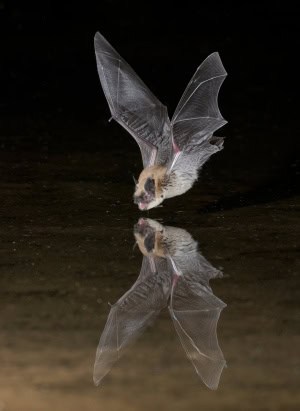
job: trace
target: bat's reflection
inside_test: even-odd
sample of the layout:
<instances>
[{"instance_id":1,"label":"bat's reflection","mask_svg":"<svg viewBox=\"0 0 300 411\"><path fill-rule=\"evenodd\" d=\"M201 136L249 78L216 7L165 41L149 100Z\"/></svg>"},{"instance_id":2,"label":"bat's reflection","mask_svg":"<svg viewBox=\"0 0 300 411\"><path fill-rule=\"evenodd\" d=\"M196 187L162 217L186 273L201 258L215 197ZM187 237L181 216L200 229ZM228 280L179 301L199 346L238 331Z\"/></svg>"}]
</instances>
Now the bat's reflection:
<instances>
[{"instance_id":1,"label":"bat's reflection","mask_svg":"<svg viewBox=\"0 0 300 411\"><path fill-rule=\"evenodd\" d=\"M134 228L134 234L140 250L144 256L140 273L138 278L131 288L112 306L97 349L94 371L94 383L99 385L104 376L109 372L113 365L121 356L124 350L156 317L163 308L167 307L173 322L175 329L186 354L193 365L197 373L209 388L214 389L218 387L220 376L226 363L218 343L217 334L217 325L220 314L226 304L214 295L209 284L210 279L223 276L221 272L213 267L198 251L197 244L188 232L179 228L164 226L154 220L146 219L140 219Z\"/></svg>"}]
</instances>

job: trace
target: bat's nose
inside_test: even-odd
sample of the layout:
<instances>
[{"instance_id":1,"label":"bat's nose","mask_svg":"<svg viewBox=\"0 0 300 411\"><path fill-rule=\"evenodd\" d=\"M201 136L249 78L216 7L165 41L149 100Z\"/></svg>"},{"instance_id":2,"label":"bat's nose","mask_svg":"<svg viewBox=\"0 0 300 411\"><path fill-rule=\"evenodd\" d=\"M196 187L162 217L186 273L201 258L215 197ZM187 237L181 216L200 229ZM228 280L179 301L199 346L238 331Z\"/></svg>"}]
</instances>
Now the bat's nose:
<instances>
[{"instance_id":1,"label":"bat's nose","mask_svg":"<svg viewBox=\"0 0 300 411\"><path fill-rule=\"evenodd\" d=\"M134 196L133 198L134 204L139 204L140 200L141 202L141 197L137 196Z\"/></svg>"},{"instance_id":2,"label":"bat's nose","mask_svg":"<svg viewBox=\"0 0 300 411\"><path fill-rule=\"evenodd\" d=\"M144 197L144 193L143 193L139 195L134 195L133 200L135 204L139 204L145 201Z\"/></svg>"},{"instance_id":3,"label":"bat's nose","mask_svg":"<svg viewBox=\"0 0 300 411\"><path fill-rule=\"evenodd\" d=\"M133 199L134 203L137 204L140 210L144 210L147 209L147 201L146 203L144 196L144 192L143 194L138 196L134 196Z\"/></svg>"}]
</instances>

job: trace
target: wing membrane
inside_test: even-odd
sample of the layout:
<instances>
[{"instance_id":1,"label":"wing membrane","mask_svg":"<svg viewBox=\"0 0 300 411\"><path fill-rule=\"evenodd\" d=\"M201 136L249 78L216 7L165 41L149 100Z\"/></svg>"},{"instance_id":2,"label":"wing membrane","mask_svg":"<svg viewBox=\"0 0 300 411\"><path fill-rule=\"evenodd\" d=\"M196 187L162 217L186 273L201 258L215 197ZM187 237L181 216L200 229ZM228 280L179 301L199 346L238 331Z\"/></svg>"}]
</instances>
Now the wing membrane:
<instances>
[{"instance_id":1,"label":"wing membrane","mask_svg":"<svg viewBox=\"0 0 300 411\"><path fill-rule=\"evenodd\" d=\"M113 366L120 358L123 354L126 347L136 339L150 323L154 320L166 303L165 289L169 288L167 284L169 280L166 262L162 259L152 262L149 257L144 257L140 274L137 280L134 284L112 307L108 316L106 324L101 336L97 350L96 355L93 378L96 385L99 385L102 380L109 372Z\"/></svg>"},{"instance_id":2,"label":"wing membrane","mask_svg":"<svg viewBox=\"0 0 300 411\"><path fill-rule=\"evenodd\" d=\"M214 131L221 127L226 123L219 110L217 101L219 90L227 74L222 64L220 57L218 53L214 53L209 56L204 61L199 67L185 90L173 116L171 123L174 141L180 150L187 149L192 146L201 144L204 140L212 135Z\"/></svg>"},{"instance_id":3,"label":"wing membrane","mask_svg":"<svg viewBox=\"0 0 300 411\"><path fill-rule=\"evenodd\" d=\"M222 310L226 305L219 299L206 287L198 283L190 283L186 282L184 276L179 278L176 284L173 288L169 307L169 311L179 338L188 358L192 363L197 373L206 385L211 389L217 389L222 371L226 364L224 357L218 344L217 333L217 325L220 314Z\"/></svg>"},{"instance_id":4,"label":"wing membrane","mask_svg":"<svg viewBox=\"0 0 300 411\"><path fill-rule=\"evenodd\" d=\"M101 83L113 117L118 122L134 137L140 148L142 156L144 167L151 165L165 162L170 154L172 145L170 127L167 109L151 92L133 70L99 32L95 36L95 48L97 63L97 67Z\"/></svg>"}]
</instances>

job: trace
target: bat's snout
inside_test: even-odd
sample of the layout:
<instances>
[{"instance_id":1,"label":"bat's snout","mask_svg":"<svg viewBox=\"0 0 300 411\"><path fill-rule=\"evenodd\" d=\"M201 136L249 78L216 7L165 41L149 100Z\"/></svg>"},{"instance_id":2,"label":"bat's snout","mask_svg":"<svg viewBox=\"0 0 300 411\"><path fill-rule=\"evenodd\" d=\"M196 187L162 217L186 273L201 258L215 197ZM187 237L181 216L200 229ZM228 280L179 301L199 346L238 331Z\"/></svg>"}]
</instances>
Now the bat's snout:
<instances>
[{"instance_id":1,"label":"bat's snout","mask_svg":"<svg viewBox=\"0 0 300 411\"><path fill-rule=\"evenodd\" d=\"M140 195L138 196L134 196L133 199L134 203L137 204L140 210L146 210L148 206L148 202L146 200L144 195Z\"/></svg>"},{"instance_id":2,"label":"bat's snout","mask_svg":"<svg viewBox=\"0 0 300 411\"><path fill-rule=\"evenodd\" d=\"M141 196L134 196L133 198L134 204L137 204L138 205L142 200Z\"/></svg>"}]
</instances>

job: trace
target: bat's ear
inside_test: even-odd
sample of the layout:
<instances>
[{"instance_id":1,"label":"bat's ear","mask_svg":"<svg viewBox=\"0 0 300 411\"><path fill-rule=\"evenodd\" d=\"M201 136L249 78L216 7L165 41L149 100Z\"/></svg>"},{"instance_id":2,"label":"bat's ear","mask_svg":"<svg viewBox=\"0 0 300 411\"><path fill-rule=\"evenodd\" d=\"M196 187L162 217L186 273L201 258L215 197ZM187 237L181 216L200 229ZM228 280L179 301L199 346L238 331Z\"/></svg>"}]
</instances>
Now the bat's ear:
<instances>
[{"instance_id":1,"label":"bat's ear","mask_svg":"<svg viewBox=\"0 0 300 411\"><path fill-rule=\"evenodd\" d=\"M153 178L149 177L148 177L144 185L144 188L147 193L155 194L155 180Z\"/></svg>"},{"instance_id":2,"label":"bat's ear","mask_svg":"<svg viewBox=\"0 0 300 411\"><path fill-rule=\"evenodd\" d=\"M132 176L135 186L137 186L138 182L134 176L133 174Z\"/></svg>"}]
</instances>

